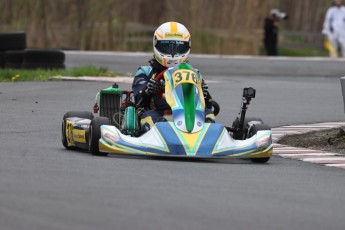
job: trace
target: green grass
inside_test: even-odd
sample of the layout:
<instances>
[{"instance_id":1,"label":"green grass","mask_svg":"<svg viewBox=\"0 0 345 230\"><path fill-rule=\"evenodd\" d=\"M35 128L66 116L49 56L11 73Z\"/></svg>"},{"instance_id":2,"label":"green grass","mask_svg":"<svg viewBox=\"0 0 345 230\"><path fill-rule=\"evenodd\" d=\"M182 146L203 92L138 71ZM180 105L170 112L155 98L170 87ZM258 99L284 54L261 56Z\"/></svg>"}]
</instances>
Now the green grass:
<instances>
[{"instance_id":1,"label":"green grass","mask_svg":"<svg viewBox=\"0 0 345 230\"><path fill-rule=\"evenodd\" d=\"M278 56L297 57L327 57L329 56L327 51L323 49L319 48L307 47L294 48L286 47L279 47L278 50ZM265 51L263 47L261 47L260 46L259 55L264 56L266 55Z\"/></svg>"},{"instance_id":2,"label":"green grass","mask_svg":"<svg viewBox=\"0 0 345 230\"><path fill-rule=\"evenodd\" d=\"M280 56L285 56L304 57L313 57L318 56L316 57L323 56L328 56L328 52L323 49L308 47L292 48L284 47L280 47L278 52Z\"/></svg>"},{"instance_id":3,"label":"green grass","mask_svg":"<svg viewBox=\"0 0 345 230\"><path fill-rule=\"evenodd\" d=\"M104 76L113 77L123 75L118 73L108 72L108 69L103 67L98 68L91 66L85 66L81 67L77 67L67 70L59 69L53 70L35 69L37 70L14 69L0 69L0 82L28 81L47 81L49 77L54 76L71 76L75 77L84 76Z\"/></svg>"}]
</instances>

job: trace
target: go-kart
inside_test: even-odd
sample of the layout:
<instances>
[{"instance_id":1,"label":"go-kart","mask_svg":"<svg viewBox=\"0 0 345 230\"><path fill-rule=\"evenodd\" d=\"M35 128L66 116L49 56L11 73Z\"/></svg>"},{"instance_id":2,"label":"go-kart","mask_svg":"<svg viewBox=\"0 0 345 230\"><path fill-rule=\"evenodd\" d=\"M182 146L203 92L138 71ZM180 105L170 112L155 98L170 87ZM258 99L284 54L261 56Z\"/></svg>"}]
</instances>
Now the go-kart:
<instances>
[{"instance_id":1,"label":"go-kart","mask_svg":"<svg viewBox=\"0 0 345 230\"><path fill-rule=\"evenodd\" d=\"M243 100L240 115L234 121L232 127L227 127L220 124L205 121L205 102L201 82L201 78L195 71L193 67L186 63L181 63L157 76L158 81L164 82L164 94L167 102L171 108L171 112L165 115L147 131L142 131L131 91L121 90L115 83L112 87L102 90L97 94L93 112L99 114L95 118L91 112L68 112L64 115L62 125L62 142L66 149L72 149L76 148L90 151L94 155L104 156L110 153L173 157L202 158L248 158L257 163L264 163L269 160L273 152L272 137L272 130L258 118L245 118L246 110L256 92L254 88L244 88L243 93ZM214 101L215 115L219 112L219 108Z\"/></svg>"}]
</instances>

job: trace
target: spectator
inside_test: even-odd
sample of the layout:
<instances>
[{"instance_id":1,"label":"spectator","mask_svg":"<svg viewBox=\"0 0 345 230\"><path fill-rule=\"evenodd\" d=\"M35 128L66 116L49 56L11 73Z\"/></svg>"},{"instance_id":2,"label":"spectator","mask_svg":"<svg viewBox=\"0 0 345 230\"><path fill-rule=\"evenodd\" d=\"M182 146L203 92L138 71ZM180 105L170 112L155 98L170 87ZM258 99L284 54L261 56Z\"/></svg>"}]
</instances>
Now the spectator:
<instances>
[{"instance_id":1,"label":"spectator","mask_svg":"<svg viewBox=\"0 0 345 230\"><path fill-rule=\"evenodd\" d=\"M342 52L342 56L345 57L345 8L342 4L342 0L334 0L333 2L333 6L328 9L325 19L322 32L326 37L326 41L325 43L326 47L329 51L331 57L337 57L338 55L338 50L340 46Z\"/></svg>"},{"instance_id":2,"label":"spectator","mask_svg":"<svg viewBox=\"0 0 345 230\"><path fill-rule=\"evenodd\" d=\"M264 23L264 45L266 53L269 56L277 56L278 54L278 31L279 21L282 19L287 19L287 14L283 12L281 12L277 9L272 9L269 16L265 18Z\"/></svg>"}]
</instances>

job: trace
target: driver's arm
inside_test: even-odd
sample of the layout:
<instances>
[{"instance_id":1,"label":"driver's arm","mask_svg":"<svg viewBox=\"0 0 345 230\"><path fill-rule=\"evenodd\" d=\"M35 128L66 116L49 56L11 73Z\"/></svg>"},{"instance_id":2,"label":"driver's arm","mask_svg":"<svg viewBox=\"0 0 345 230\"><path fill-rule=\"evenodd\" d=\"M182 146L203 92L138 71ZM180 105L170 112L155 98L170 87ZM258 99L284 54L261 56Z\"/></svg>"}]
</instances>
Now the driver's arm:
<instances>
[{"instance_id":1,"label":"driver's arm","mask_svg":"<svg viewBox=\"0 0 345 230\"><path fill-rule=\"evenodd\" d=\"M144 108L149 106L150 100L150 96L145 93L145 90L149 81L149 79L148 77L142 69L139 69L136 74L133 81L132 88L134 95L136 107L140 108Z\"/></svg>"}]
</instances>

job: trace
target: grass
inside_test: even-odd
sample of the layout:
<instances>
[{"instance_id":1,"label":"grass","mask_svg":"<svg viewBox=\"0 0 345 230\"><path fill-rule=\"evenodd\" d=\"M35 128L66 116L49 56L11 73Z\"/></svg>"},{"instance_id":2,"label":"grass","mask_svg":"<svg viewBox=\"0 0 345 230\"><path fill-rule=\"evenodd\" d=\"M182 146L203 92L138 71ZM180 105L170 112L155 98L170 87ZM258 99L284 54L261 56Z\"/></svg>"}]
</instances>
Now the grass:
<instances>
[{"instance_id":1,"label":"grass","mask_svg":"<svg viewBox=\"0 0 345 230\"><path fill-rule=\"evenodd\" d=\"M327 57L329 56L327 51L321 48L307 47L293 48L295 47L279 47L278 50L278 56L297 57ZM266 55L265 51L263 47L260 47L259 55L264 56Z\"/></svg>"},{"instance_id":2,"label":"grass","mask_svg":"<svg viewBox=\"0 0 345 230\"><path fill-rule=\"evenodd\" d=\"M328 56L328 53L324 49L308 47L292 48L285 47L281 47L278 52L280 56L302 57L313 57L318 56L316 57Z\"/></svg>"},{"instance_id":3,"label":"grass","mask_svg":"<svg viewBox=\"0 0 345 230\"><path fill-rule=\"evenodd\" d=\"M98 68L91 66L84 66L82 67L76 67L68 70L60 69L53 69L49 70L43 69L28 70L24 69L0 69L0 82L28 81L47 81L49 77L54 76L71 76L75 77L84 76L104 76L113 77L123 75L118 73L108 72L108 69L103 67Z\"/></svg>"}]
</instances>

